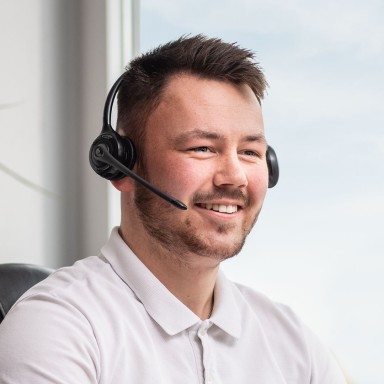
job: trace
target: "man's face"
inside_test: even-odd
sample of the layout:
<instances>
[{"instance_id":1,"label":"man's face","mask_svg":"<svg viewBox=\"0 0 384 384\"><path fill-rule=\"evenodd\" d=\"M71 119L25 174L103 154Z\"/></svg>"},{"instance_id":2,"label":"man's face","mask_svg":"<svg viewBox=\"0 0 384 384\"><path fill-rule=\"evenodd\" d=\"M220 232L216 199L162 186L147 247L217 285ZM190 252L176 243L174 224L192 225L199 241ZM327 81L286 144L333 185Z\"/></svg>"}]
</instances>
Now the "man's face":
<instances>
[{"instance_id":1,"label":"man's face","mask_svg":"<svg viewBox=\"0 0 384 384\"><path fill-rule=\"evenodd\" d=\"M182 257L191 253L212 258L219 261L237 254L240 250L259 213L267 190L268 174L265 156L266 150L261 109L256 97L248 86L237 86L224 82L199 78L191 75L181 75L172 78L167 85L159 105L148 119L144 149L144 165L142 171L143 176L157 187L185 203L189 209L185 211L179 210L161 199L140 185L136 185L135 194L135 204L145 228L154 240L169 250L178 254Z\"/></svg>"}]
</instances>

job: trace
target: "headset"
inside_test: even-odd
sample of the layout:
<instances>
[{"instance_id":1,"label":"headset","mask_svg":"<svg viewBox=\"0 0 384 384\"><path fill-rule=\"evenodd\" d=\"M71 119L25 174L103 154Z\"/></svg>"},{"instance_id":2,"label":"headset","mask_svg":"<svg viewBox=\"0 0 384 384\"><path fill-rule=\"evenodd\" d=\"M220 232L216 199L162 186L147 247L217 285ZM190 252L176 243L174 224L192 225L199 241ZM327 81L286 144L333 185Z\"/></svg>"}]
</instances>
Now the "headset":
<instances>
[{"instance_id":1,"label":"headset","mask_svg":"<svg viewBox=\"0 0 384 384\"><path fill-rule=\"evenodd\" d=\"M156 187L133 172L131 172L136 160L136 151L133 142L127 137L119 135L112 127L111 122L111 118L113 103L116 95L125 76L125 72L114 83L107 96L103 113L103 126L100 134L94 141L90 148L89 155L89 161L92 168L98 175L109 180L117 180L127 175L157 195L181 210L186 210L187 206L180 201L156 188ZM279 177L279 168L276 154L272 147L268 146L266 154L266 158L268 169L268 187L271 188L277 184Z\"/></svg>"}]
</instances>

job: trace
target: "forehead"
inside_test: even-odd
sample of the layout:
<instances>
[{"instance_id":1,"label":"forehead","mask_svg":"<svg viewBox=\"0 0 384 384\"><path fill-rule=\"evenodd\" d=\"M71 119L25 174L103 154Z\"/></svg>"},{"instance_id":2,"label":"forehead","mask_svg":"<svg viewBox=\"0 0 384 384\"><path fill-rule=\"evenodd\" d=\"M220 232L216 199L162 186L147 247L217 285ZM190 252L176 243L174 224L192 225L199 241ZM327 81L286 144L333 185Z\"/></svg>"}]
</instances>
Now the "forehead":
<instances>
[{"instance_id":1,"label":"forehead","mask_svg":"<svg viewBox=\"0 0 384 384\"><path fill-rule=\"evenodd\" d=\"M249 86L245 85L236 85L228 82L203 78L193 75L184 74L171 77L164 90L159 104L148 118L147 131L149 135L160 133L171 136L175 136L191 130L202 130L212 132L222 136L237 134L252 135L263 135L263 124L260 104Z\"/></svg>"}]
</instances>

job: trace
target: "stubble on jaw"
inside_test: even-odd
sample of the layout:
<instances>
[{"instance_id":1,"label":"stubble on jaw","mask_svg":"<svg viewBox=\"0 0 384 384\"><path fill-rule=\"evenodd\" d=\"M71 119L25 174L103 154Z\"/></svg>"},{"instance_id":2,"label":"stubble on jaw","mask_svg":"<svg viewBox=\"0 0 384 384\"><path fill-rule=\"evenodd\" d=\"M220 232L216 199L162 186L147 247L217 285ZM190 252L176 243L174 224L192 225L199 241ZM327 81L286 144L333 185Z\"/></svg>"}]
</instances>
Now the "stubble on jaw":
<instances>
[{"instance_id":1,"label":"stubble on jaw","mask_svg":"<svg viewBox=\"0 0 384 384\"><path fill-rule=\"evenodd\" d=\"M160 199L141 185L136 185L134 202L140 218L145 229L151 238L158 242L159 245L182 262L188 262L188 255L193 254L203 257L211 258L220 262L236 255L241 251L247 237L257 220L259 213L258 211L251 223L247 222L243 224L240 235L230 245L220 245L212 247L211 240L200 234L199 228L196 228L188 217L184 220L184 225L178 225L172 221L173 210L178 209L171 206L166 202ZM243 208L248 207L251 203L239 189L232 191L217 191L211 194L196 194L191 201L191 207L195 202L208 201L215 198L234 198L243 201ZM233 229L233 224L219 224L216 229L217 236L224 235Z\"/></svg>"}]
</instances>

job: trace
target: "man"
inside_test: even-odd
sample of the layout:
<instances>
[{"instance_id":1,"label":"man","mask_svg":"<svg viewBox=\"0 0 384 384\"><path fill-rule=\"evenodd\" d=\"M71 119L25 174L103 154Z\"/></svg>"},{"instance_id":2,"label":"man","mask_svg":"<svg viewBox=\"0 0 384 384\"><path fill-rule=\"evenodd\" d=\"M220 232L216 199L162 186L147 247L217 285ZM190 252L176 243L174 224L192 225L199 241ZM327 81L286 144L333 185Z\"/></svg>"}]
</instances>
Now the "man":
<instances>
[{"instance_id":1,"label":"man","mask_svg":"<svg viewBox=\"0 0 384 384\"><path fill-rule=\"evenodd\" d=\"M127 71L119 92L118 130L121 134L129 137L136 147L137 157L134 171L155 186L185 203L187 210L177 209L127 176L112 182L121 193L122 219L98 257L89 257L57 272L25 294L7 316L0 328L0 383L188 383L337 384L345 382L332 358L323 346L287 307L272 302L252 289L230 282L219 269L220 262L239 253L260 212L268 186L267 145L264 133L260 101L263 97L266 81L251 52L219 40L197 36L180 38L134 60Z\"/></svg>"}]
</instances>

